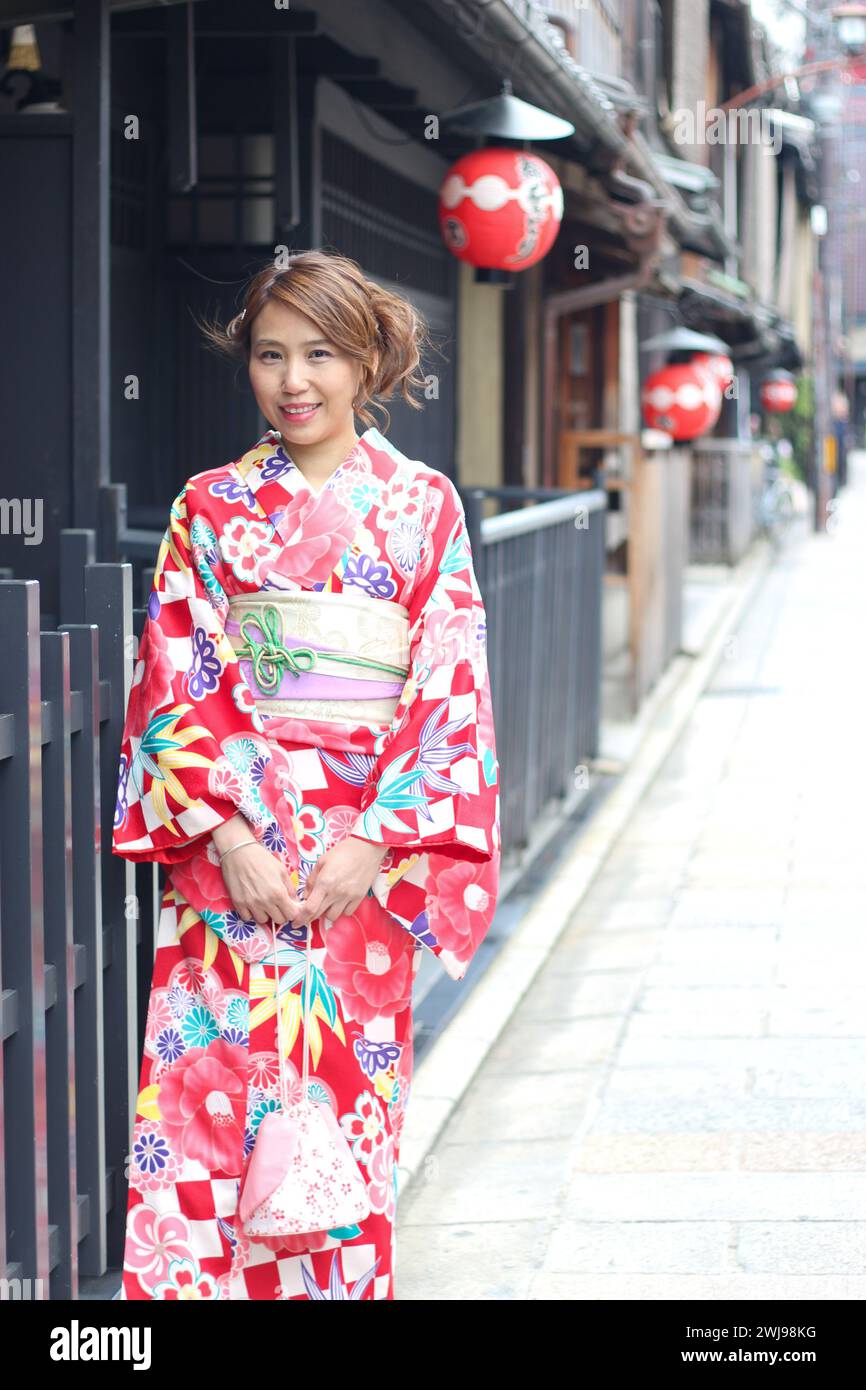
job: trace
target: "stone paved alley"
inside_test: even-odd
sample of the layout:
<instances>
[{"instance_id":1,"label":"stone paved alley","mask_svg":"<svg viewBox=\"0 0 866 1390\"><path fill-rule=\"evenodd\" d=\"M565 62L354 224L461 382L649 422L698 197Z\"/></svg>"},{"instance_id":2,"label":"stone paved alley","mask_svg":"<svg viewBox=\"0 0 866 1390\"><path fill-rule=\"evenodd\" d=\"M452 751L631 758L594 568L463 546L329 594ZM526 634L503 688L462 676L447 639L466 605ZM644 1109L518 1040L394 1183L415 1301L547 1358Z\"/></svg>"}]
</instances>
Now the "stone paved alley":
<instances>
[{"instance_id":1,"label":"stone paved alley","mask_svg":"<svg viewBox=\"0 0 866 1390\"><path fill-rule=\"evenodd\" d=\"M852 456L850 478L831 535L808 535L768 571L677 744L435 1145L420 1177L400 1199L396 1297L404 1299L859 1299L866 1296L866 1021L864 926L866 922L866 688L863 653L866 630L866 454Z\"/></svg>"}]
</instances>

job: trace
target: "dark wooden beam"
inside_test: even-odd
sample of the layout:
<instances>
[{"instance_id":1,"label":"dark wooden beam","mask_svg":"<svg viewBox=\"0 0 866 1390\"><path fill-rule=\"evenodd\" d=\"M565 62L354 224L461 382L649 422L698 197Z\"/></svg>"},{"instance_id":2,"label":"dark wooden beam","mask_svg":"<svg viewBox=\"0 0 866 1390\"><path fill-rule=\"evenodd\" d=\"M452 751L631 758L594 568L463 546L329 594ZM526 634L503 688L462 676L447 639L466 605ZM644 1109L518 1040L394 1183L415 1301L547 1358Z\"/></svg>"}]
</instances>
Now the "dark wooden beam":
<instances>
[{"instance_id":1,"label":"dark wooden beam","mask_svg":"<svg viewBox=\"0 0 866 1390\"><path fill-rule=\"evenodd\" d=\"M382 79L373 79L369 80L351 78L340 81L340 85L351 95L363 100L366 104L377 109L386 110L398 109L415 106L417 102L417 93L415 89L397 85Z\"/></svg>"},{"instance_id":2,"label":"dark wooden beam","mask_svg":"<svg viewBox=\"0 0 866 1390\"><path fill-rule=\"evenodd\" d=\"M299 146L299 91L297 46L294 38L290 37L274 46L272 76L275 202L275 238L279 243L295 233L302 220L300 191Z\"/></svg>"},{"instance_id":3,"label":"dark wooden beam","mask_svg":"<svg viewBox=\"0 0 866 1390\"><path fill-rule=\"evenodd\" d=\"M169 183L174 192L187 192L198 183L195 41L193 5L187 2L184 6L173 6L168 13L166 62L167 66Z\"/></svg>"},{"instance_id":4,"label":"dark wooden beam","mask_svg":"<svg viewBox=\"0 0 866 1390\"><path fill-rule=\"evenodd\" d=\"M109 337L110 244L109 237L110 159L110 22L108 0L77 0L73 31L73 55L76 98L74 116L72 215L73 271L72 302L73 365L72 402L73 462L73 526L94 524L99 486L109 481L110 400Z\"/></svg>"},{"instance_id":5,"label":"dark wooden beam","mask_svg":"<svg viewBox=\"0 0 866 1390\"><path fill-rule=\"evenodd\" d=\"M316 74L299 70L297 41L291 37L274 46L272 77L275 203L274 244L284 244L295 250L312 246L314 234L314 182L316 155L314 144L314 121Z\"/></svg>"},{"instance_id":6,"label":"dark wooden beam","mask_svg":"<svg viewBox=\"0 0 866 1390\"><path fill-rule=\"evenodd\" d=\"M296 35L317 33L319 26L319 18L315 11L299 8L275 9L273 0L243 0L242 5L236 0L210 0L201 8L198 31L209 36L244 37L265 36L273 39Z\"/></svg>"},{"instance_id":7,"label":"dark wooden beam","mask_svg":"<svg viewBox=\"0 0 866 1390\"><path fill-rule=\"evenodd\" d=\"M381 76L381 64L378 58L358 55L326 36L319 34L310 36L299 35L302 44L299 55L304 69L335 80L345 77L372 78Z\"/></svg>"},{"instance_id":8,"label":"dark wooden beam","mask_svg":"<svg viewBox=\"0 0 866 1390\"><path fill-rule=\"evenodd\" d=\"M196 31L199 38L216 39L266 38L271 40L292 35L299 37L318 37L319 18L313 11L292 9L275 11L272 4L261 5L259 0L234 0L230 6L215 4L213 0L175 0L173 5L134 10L114 15L112 21L113 32L140 38L164 36L172 8L189 3L196 3Z\"/></svg>"},{"instance_id":9,"label":"dark wooden beam","mask_svg":"<svg viewBox=\"0 0 866 1390\"><path fill-rule=\"evenodd\" d=\"M33 23L59 22L75 18L78 7L78 0L38 0L0 0L0 28L9 28L20 24ZM153 9L154 0L107 0L107 8L114 15L137 10ZM160 8L188 2L187 0L159 0ZM195 4L201 0L193 0Z\"/></svg>"}]
</instances>

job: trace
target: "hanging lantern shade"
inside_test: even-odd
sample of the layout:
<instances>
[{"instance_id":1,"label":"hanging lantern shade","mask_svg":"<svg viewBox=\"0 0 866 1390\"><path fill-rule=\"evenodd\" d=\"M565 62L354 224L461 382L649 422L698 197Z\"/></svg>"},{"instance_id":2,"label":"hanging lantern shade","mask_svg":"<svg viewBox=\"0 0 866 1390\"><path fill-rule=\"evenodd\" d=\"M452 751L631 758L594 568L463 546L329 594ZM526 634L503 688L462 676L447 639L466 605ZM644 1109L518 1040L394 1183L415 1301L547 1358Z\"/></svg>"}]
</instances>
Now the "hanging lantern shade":
<instances>
[{"instance_id":1,"label":"hanging lantern shade","mask_svg":"<svg viewBox=\"0 0 866 1390\"><path fill-rule=\"evenodd\" d=\"M563 190L553 170L539 156L516 149L487 147L462 156L449 170L440 189L439 216L442 239L454 256L477 267L519 272L532 266L548 253L557 235L563 214Z\"/></svg>"},{"instance_id":2,"label":"hanging lantern shade","mask_svg":"<svg viewBox=\"0 0 866 1390\"><path fill-rule=\"evenodd\" d=\"M665 366L645 380L641 398L643 417L647 427L667 431L677 442L697 438L713 428L720 415L722 394L718 383L707 369L685 363Z\"/></svg>"},{"instance_id":3,"label":"hanging lantern shade","mask_svg":"<svg viewBox=\"0 0 866 1390\"><path fill-rule=\"evenodd\" d=\"M477 135L490 135L517 141L560 140L575 133L575 125L549 111L526 102L514 96L510 79L503 79L502 91L498 96L450 110L440 116L440 128L453 129Z\"/></svg>"},{"instance_id":4,"label":"hanging lantern shade","mask_svg":"<svg viewBox=\"0 0 866 1390\"><path fill-rule=\"evenodd\" d=\"M681 325L656 335L644 341L640 347L640 351L663 350L670 352L694 351L715 354L727 354L727 343L714 335L699 333Z\"/></svg>"},{"instance_id":5,"label":"hanging lantern shade","mask_svg":"<svg viewBox=\"0 0 866 1390\"><path fill-rule=\"evenodd\" d=\"M797 389L795 380L791 373L780 369L769 374L761 384L760 393L760 400L763 407L768 413L782 413L792 410L797 400Z\"/></svg>"},{"instance_id":6,"label":"hanging lantern shade","mask_svg":"<svg viewBox=\"0 0 866 1390\"><path fill-rule=\"evenodd\" d=\"M723 353L698 352L694 354L692 361L694 365L707 369L716 379L723 393L729 387L734 378L734 369L732 359Z\"/></svg>"}]
</instances>

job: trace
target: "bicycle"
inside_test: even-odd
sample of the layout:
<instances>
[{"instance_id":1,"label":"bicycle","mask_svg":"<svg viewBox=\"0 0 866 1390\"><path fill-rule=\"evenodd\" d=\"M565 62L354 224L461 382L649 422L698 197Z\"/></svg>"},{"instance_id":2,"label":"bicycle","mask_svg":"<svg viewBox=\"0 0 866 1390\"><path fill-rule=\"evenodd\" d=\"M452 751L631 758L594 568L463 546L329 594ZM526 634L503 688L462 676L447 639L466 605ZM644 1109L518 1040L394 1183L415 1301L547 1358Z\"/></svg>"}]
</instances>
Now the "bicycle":
<instances>
[{"instance_id":1,"label":"bicycle","mask_svg":"<svg viewBox=\"0 0 866 1390\"><path fill-rule=\"evenodd\" d=\"M759 505L759 523L761 532L778 552L791 538L797 519L797 507L788 477L783 471L775 450L769 444L765 453L765 479Z\"/></svg>"}]
</instances>

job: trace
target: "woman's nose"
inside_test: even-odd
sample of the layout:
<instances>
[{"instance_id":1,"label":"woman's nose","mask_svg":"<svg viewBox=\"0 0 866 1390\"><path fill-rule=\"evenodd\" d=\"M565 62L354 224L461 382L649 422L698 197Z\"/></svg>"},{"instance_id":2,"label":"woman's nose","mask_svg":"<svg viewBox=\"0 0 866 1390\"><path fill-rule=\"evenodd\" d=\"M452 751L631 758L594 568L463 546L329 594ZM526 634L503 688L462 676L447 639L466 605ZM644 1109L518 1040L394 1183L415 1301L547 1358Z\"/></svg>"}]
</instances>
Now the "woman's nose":
<instances>
[{"instance_id":1,"label":"woman's nose","mask_svg":"<svg viewBox=\"0 0 866 1390\"><path fill-rule=\"evenodd\" d=\"M283 385L286 392L290 394L297 394L307 386L308 378L303 363L286 362L283 375Z\"/></svg>"}]
</instances>

